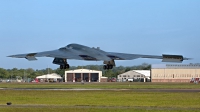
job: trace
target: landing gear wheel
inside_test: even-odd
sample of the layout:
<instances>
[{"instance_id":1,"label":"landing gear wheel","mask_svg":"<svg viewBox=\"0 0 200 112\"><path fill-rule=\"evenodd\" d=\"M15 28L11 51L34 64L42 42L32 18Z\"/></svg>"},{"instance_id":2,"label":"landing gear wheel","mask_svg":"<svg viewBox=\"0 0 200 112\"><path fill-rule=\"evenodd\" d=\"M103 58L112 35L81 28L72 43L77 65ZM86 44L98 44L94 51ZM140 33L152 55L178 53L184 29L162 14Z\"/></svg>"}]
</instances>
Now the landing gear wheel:
<instances>
[{"instance_id":1,"label":"landing gear wheel","mask_svg":"<svg viewBox=\"0 0 200 112\"><path fill-rule=\"evenodd\" d=\"M65 67L62 65L60 65L60 69L63 69Z\"/></svg>"},{"instance_id":2,"label":"landing gear wheel","mask_svg":"<svg viewBox=\"0 0 200 112\"><path fill-rule=\"evenodd\" d=\"M108 67L108 69L112 69L113 67L113 65L107 65Z\"/></svg>"},{"instance_id":3,"label":"landing gear wheel","mask_svg":"<svg viewBox=\"0 0 200 112\"><path fill-rule=\"evenodd\" d=\"M105 71L107 69L107 65L104 65L103 68Z\"/></svg>"},{"instance_id":4,"label":"landing gear wheel","mask_svg":"<svg viewBox=\"0 0 200 112\"><path fill-rule=\"evenodd\" d=\"M113 67L113 65L104 65L103 68L105 70L114 68Z\"/></svg>"},{"instance_id":5,"label":"landing gear wheel","mask_svg":"<svg viewBox=\"0 0 200 112\"><path fill-rule=\"evenodd\" d=\"M66 69L70 68L69 64L65 64L67 65L60 65L60 69Z\"/></svg>"},{"instance_id":6,"label":"landing gear wheel","mask_svg":"<svg viewBox=\"0 0 200 112\"><path fill-rule=\"evenodd\" d=\"M66 67L68 66L64 65L64 69L68 68Z\"/></svg>"},{"instance_id":7,"label":"landing gear wheel","mask_svg":"<svg viewBox=\"0 0 200 112\"><path fill-rule=\"evenodd\" d=\"M66 64L66 67L67 69L71 67L70 66L69 64Z\"/></svg>"}]
</instances>

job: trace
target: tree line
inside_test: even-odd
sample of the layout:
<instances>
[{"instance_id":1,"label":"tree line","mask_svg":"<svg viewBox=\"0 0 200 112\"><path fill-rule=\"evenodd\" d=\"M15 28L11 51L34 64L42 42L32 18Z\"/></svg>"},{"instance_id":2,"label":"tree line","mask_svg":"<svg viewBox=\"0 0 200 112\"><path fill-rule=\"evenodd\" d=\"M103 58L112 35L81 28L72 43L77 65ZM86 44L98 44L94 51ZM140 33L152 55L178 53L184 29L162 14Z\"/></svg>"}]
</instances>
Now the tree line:
<instances>
[{"instance_id":1,"label":"tree line","mask_svg":"<svg viewBox=\"0 0 200 112\"><path fill-rule=\"evenodd\" d=\"M8 69L0 68L0 79L14 79L18 78L19 79L29 78L34 79L38 76L43 75L50 73L56 73L62 76L63 77L65 70L58 69L60 68L54 69L48 68L39 70L35 70L31 68L25 69L16 69L18 68ZM131 70L149 70L151 69L151 65L146 63L144 63L140 65L130 66L125 67L123 66L114 67L113 69L109 70L104 70L102 65L95 65L77 66L73 66L69 69L67 70L84 69L97 70L102 71L103 76L110 77L117 77L117 75L124 73Z\"/></svg>"}]
</instances>

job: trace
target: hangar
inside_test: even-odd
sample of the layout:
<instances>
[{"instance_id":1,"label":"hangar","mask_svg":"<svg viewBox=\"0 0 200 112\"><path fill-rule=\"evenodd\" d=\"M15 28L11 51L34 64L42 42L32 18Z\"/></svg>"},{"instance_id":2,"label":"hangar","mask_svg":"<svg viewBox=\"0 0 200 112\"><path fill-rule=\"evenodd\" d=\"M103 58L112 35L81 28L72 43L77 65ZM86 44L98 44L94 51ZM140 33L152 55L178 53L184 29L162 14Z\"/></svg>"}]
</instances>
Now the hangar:
<instances>
[{"instance_id":1,"label":"hangar","mask_svg":"<svg viewBox=\"0 0 200 112\"><path fill-rule=\"evenodd\" d=\"M75 69L77 70L73 70L65 71L65 82L82 82L80 81L89 82L104 82L108 80L104 77L102 77L102 71L91 70L87 69Z\"/></svg>"},{"instance_id":2,"label":"hangar","mask_svg":"<svg viewBox=\"0 0 200 112\"><path fill-rule=\"evenodd\" d=\"M153 64L151 69L151 81L154 82L189 82L192 80L190 79L195 79L200 78L200 64Z\"/></svg>"},{"instance_id":3,"label":"hangar","mask_svg":"<svg viewBox=\"0 0 200 112\"><path fill-rule=\"evenodd\" d=\"M119 74L117 77L119 82L123 82L127 81L134 82L132 81L143 82L149 82L150 80L150 70L133 70L126 72L122 74Z\"/></svg>"},{"instance_id":4,"label":"hangar","mask_svg":"<svg viewBox=\"0 0 200 112\"><path fill-rule=\"evenodd\" d=\"M38 76L35 78L39 80L39 82L49 81L52 81L57 82L57 81L62 79L63 78L59 75L55 73L51 73L53 74L48 74L40 76Z\"/></svg>"}]
</instances>

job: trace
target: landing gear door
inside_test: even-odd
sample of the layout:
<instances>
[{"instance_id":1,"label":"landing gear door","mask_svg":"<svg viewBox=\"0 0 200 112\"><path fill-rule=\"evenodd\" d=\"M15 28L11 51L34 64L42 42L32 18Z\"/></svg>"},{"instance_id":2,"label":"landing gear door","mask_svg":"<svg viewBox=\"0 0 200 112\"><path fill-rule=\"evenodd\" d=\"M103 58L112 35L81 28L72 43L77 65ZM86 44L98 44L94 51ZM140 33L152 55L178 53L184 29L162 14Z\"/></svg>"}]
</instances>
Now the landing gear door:
<instances>
[{"instance_id":1,"label":"landing gear door","mask_svg":"<svg viewBox=\"0 0 200 112\"><path fill-rule=\"evenodd\" d=\"M60 58L56 58L53 60L53 64L63 65L67 64L66 59Z\"/></svg>"}]
</instances>

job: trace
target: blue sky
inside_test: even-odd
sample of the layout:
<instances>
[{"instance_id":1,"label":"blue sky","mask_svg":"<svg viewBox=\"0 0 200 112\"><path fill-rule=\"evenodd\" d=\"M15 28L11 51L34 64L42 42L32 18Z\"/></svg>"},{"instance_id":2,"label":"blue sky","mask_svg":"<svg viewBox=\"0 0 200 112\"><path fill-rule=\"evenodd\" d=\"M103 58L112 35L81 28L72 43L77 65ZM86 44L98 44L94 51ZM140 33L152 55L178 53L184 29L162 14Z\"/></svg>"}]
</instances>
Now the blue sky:
<instances>
[{"instance_id":1,"label":"blue sky","mask_svg":"<svg viewBox=\"0 0 200 112\"><path fill-rule=\"evenodd\" d=\"M187 57L193 58L193 60L182 62L185 63L200 63L200 52L199 48L200 38L200 1L198 0L31 0L0 0L0 38L1 42L0 47L0 68L27 68L42 69L47 67L56 68L59 66L52 64L52 58L40 58L36 61L28 61L25 59L7 58L8 55L41 51L52 50L65 46L71 43L77 43L93 47L99 47L103 50L107 51L138 54L160 55L163 54L181 54ZM147 59L136 59L138 60L124 61L116 61L117 66L121 65L126 66L138 65L143 63L156 64L162 63L161 60ZM68 60L69 64L73 66L93 64L101 66L102 62L91 62Z\"/></svg>"}]
</instances>

